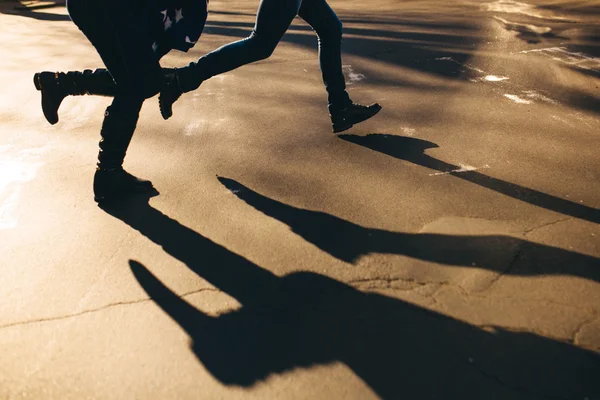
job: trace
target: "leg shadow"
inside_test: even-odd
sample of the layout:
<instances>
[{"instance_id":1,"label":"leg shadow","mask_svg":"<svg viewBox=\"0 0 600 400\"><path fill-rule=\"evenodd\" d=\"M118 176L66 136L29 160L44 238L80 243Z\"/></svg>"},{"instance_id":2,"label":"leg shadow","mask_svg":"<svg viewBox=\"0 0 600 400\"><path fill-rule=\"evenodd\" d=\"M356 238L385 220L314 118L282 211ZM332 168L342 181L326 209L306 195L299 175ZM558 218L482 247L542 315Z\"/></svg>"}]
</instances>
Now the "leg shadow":
<instances>
[{"instance_id":1,"label":"leg shadow","mask_svg":"<svg viewBox=\"0 0 600 400\"><path fill-rule=\"evenodd\" d=\"M600 282L600 260L594 257L554 247L539 244L508 236L498 235L476 236L394 232L364 227L326 213L297 208L264 196L231 179L219 177L220 182L242 200L259 211L288 225L292 231L322 250L343 261L352 263L362 256L373 253L397 254L442 264L486 269L500 273L525 276L560 275L567 275Z\"/></svg>"},{"instance_id":2,"label":"leg shadow","mask_svg":"<svg viewBox=\"0 0 600 400\"><path fill-rule=\"evenodd\" d=\"M198 359L215 378L227 385L249 387L273 374L304 367L343 362L383 399L497 399L598 398L600 390L596 374L600 367L600 358L597 354L533 334L507 331L500 328L482 329L399 300L376 294L363 293L343 283L319 274L302 272L279 277L172 219L137 198L126 202L106 210L154 242L218 288L238 299L243 304L240 309L213 317L192 306L165 286L146 267L135 261L130 262L133 274L147 293L191 338L191 348Z\"/></svg>"},{"instance_id":3,"label":"leg shadow","mask_svg":"<svg viewBox=\"0 0 600 400\"><path fill-rule=\"evenodd\" d=\"M595 223L600 223L600 210L566 200L532 189L491 177L476 171L456 172L461 168L424 154L427 149L439 147L431 142L415 138L397 136L381 134L370 134L366 136L346 135L339 135L341 139L399 159L407 161L437 171L449 174L464 180L492 190L515 199L565 215Z\"/></svg>"}]
</instances>

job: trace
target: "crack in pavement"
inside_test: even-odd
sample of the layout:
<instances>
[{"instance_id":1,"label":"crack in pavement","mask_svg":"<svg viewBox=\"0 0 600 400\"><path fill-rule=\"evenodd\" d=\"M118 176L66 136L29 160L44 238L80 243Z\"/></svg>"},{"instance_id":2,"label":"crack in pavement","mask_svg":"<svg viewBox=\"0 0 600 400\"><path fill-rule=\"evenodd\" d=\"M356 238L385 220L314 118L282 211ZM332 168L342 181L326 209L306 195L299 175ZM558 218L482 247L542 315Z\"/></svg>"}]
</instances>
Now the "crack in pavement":
<instances>
[{"instance_id":1,"label":"crack in pavement","mask_svg":"<svg viewBox=\"0 0 600 400\"><path fill-rule=\"evenodd\" d=\"M129 301L110 303L100 307L86 310L76 313L66 315L51 317L15 322L3 325L0 325L0 330L12 327L52 321L64 320L77 317L82 315L94 313L107 309L125 305L129 305L140 304L146 302L153 301L155 300L149 297L144 299ZM201 289L185 293L177 297L183 299L192 295L204 292L221 292L220 290L212 288L203 288Z\"/></svg>"},{"instance_id":2,"label":"crack in pavement","mask_svg":"<svg viewBox=\"0 0 600 400\"><path fill-rule=\"evenodd\" d=\"M134 237L131 232L129 232L121 238L116 245L116 249L103 263L104 265L109 266L113 265L112 261L117 258L117 257L125 247L123 243L132 241ZM98 285L102 284L102 282L109 272L109 268L102 268L100 274L92 285L88 287L81 297L78 303L78 309Z\"/></svg>"},{"instance_id":3,"label":"crack in pavement","mask_svg":"<svg viewBox=\"0 0 600 400\"><path fill-rule=\"evenodd\" d=\"M558 306L582 311L586 310L586 307L581 307L571 304L563 303L545 299L525 299L513 296L496 296L486 295L482 293L486 289L473 292L467 291L463 286L447 281L432 282L428 281L419 281L415 279L399 278L365 278L352 280L346 283L356 286L355 284L384 282L386 286L374 286L360 289L360 290L381 289L393 289L402 292L411 292L427 286L438 286L431 294L421 294L425 297L433 299L437 303L440 301L436 297L444 287L451 287L457 289L462 296L482 300L517 300L523 302L533 303L545 306L554 307ZM406 288L394 287L391 285L395 282L403 282L414 286ZM592 311L593 315L597 315L600 311L588 306L587 309Z\"/></svg>"},{"instance_id":4,"label":"crack in pavement","mask_svg":"<svg viewBox=\"0 0 600 400\"><path fill-rule=\"evenodd\" d=\"M508 273L510 273L516 263L523 254L523 246L519 245L515 254L508 266L504 271L498 273L496 277L494 277L487 286L477 292L483 292L489 289ZM568 217L556 221L545 223L541 225L526 229L523 231L523 235L526 237L533 232L537 230L571 220L574 218Z\"/></svg>"},{"instance_id":5,"label":"crack in pavement","mask_svg":"<svg viewBox=\"0 0 600 400\"><path fill-rule=\"evenodd\" d=\"M538 226L530 228L524 230L523 235L526 237L533 232L540 229L550 226L554 225L574 219L571 217L567 217L569 218L563 218L559 220L542 224Z\"/></svg>"},{"instance_id":6,"label":"crack in pavement","mask_svg":"<svg viewBox=\"0 0 600 400\"><path fill-rule=\"evenodd\" d=\"M365 289L392 289L404 292L413 292L427 286L437 287L430 293L419 293L424 297L432 300L434 305L442 309L449 311L438 297L439 292L446 287L451 287L458 290L463 297L474 299L492 299L492 297L474 293L469 293L466 289L459 285L446 281L439 282L419 281L415 279L395 278L367 278L363 279L357 279L349 281L348 284L354 284L383 282L387 285L384 287L374 287ZM119 306L139 304L154 300L149 297L143 299L111 303L105 305L101 307L89 309L73 314L15 322L3 325L0 325L0 330L7 328L45 322L64 320L77 317L82 315L94 313ZM557 337L553 339L563 341L567 341L573 344L577 344L577 337L585 327L597 321L600 317L597 310L590 308L593 314L591 318L587 318L578 325L574 330L571 340ZM518 332L523 332L541 334L547 337L553 336L547 332L540 332L520 327L520 328L501 326L502 329ZM550 301L543 301L533 300L532 303L550 306L558 306L581 310L579 307ZM222 292L215 288L203 288L182 294L178 297L183 299L189 296L204 292ZM391 286L396 282L403 282L414 286L407 288L400 288ZM479 325L473 324L483 329L496 329L498 326L486 324ZM499 299L516 299L510 296L508 297L499 297Z\"/></svg>"},{"instance_id":7,"label":"crack in pavement","mask_svg":"<svg viewBox=\"0 0 600 400\"><path fill-rule=\"evenodd\" d=\"M438 281L434 282L426 281L419 281L415 279L405 278L365 278L363 279L356 279L348 281L347 284L354 286L362 284L376 283L381 282L385 284L385 286L376 286L364 288L363 290L374 289L394 289L400 291L413 291L417 289L422 288L426 286L430 286L439 285L439 286L448 285L457 286L452 284L448 281ZM401 282L410 285L414 286L406 288L393 287L392 284L397 282ZM425 297L430 297L430 295Z\"/></svg>"},{"instance_id":8,"label":"crack in pavement","mask_svg":"<svg viewBox=\"0 0 600 400\"><path fill-rule=\"evenodd\" d=\"M475 292L480 293L488 290L499 281L503 277L511 272L514 266L519 259L523 253L523 245L519 244L511 261L506 269L502 271L497 273L490 281L486 286Z\"/></svg>"},{"instance_id":9,"label":"crack in pavement","mask_svg":"<svg viewBox=\"0 0 600 400\"><path fill-rule=\"evenodd\" d=\"M472 359L469 359L469 365L476 371L484 377L489 380L490 380L511 391L523 394L528 396L527 399L554 400L571 400L566 398L551 396L551 397L546 393L543 394L534 392L527 388L523 387L513 386L505 382L498 376L492 374L486 371L481 367L477 366Z\"/></svg>"},{"instance_id":10,"label":"crack in pavement","mask_svg":"<svg viewBox=\"0 0 600 400\"><path fill-rule=\"evenodd\" d=\"M576 327L572 336L572 342L573 344L577 344L578 340L578 336L580 335L583 330L583 329L599 320L600 320L600 317L597 312L594 311L594 316L584 321L577 327Z\"/></svg>"},{"instance_id":11,"label":"crack in pavement","mask_svg":"<svg viewBox=\"0 0 600 400\"><path fill-rule=\"evenodd\" d=\"M476 292L470 292L460 285L449 282L421 282L413 279L391 278L369 278L365 279L356 279L348 283L358 283L385 282L386 287L368 287L362 290L392 289L401 292L413 292L427 286L437 287L430 293L418 293L423 297L431 300L436 308L452 315L452 310L445 306L443 300L439 298L440 291L446 287L450 287L457 290L462 296L468 300L516 300L549 308L558 307L591 313L592 317L585 318L576 328L570 339L563 336L557 336L549 332L531 327L522 327L498 326L487 324L472 324L482 329L492 329L500 328L514 332L533 333L559 341L577 345L577 335L587 326L600 319L599 311L589 306L579 306L541 299L524 299L512 296L497 296L483 295L480 291ZM395 282L405 282L415 286L408 288L398 288L391 285Z\"/></svg>"}]
</instances>

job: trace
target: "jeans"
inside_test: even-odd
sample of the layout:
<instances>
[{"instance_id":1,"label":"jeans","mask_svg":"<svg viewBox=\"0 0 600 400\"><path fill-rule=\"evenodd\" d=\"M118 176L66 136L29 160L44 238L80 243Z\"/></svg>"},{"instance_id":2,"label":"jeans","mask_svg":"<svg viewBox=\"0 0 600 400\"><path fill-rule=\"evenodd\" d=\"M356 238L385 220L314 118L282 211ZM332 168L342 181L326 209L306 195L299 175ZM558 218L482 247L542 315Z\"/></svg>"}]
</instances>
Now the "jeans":
<instances>
[{"instance_id":1,"label":"jeans","mask_svg":"<svg viewBox=\"0 0 600 400\"><path fill-rule=\"evenodd\" d=\"M239 41L228 44L202 57L198 60L179 70L179 80L182 91L187 92L198 88L203 81L217 75L234 69L249 63L268 58L272 53L295 17L299 16L307 22L317 33L319 41L319 61L323 79L328 95L330 109L339 109L347 107L351 102L346 90L345 80L342 70L341 50L342 30L342 23L325 0L261 0L257 14L254 29L249 37Z\"/></svg>"},{"instance_id":2,"label":"jeans","mask_svg":"<svg viewBox=\"0 0 600 400\"><path fill-rule=\"evenodd\" d=\"M112 107L114 111L121 110L137 120L137 116L145 99L156 95L160 90L162 79L162 72L159 62L159 58L152 49L152 37L149 24L145 23L150 19L144 13L148 12L135 1L103 0L67 0L67 8L71 18L96 49L116 84L116 92Z\"/></svg>"},{"instance_id":3,"label":"jeans","mask_svg":"<svg viewBox=\"0 0 600 400\"><path fill-rule=\"evenodd\" d=\"M121 166L136 127L144 100L157 94L160 90L163 76L158 57L152 49L152 37L147 12L139 0L67 0L67 7L71 18L96 49L107 68L116 86L112 103L106 110L101 132L100 151L98 157L98 169L115 169Z\"/></svg>"}]
</instances>

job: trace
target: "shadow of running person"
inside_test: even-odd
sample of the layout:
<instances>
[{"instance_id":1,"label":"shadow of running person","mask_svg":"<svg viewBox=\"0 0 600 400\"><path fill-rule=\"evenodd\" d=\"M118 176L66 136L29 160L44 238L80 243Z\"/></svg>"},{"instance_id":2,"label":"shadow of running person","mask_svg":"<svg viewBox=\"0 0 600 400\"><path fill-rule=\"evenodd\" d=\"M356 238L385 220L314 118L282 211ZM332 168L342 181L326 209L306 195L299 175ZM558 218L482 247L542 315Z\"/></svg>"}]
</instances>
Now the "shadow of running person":
<instances>
[{"instance_id":1,"label":"shadow of running person","mask_svg":"<svg viewBox=\"0 0 600 400\"><path fill-rule=\"evenodd\" d=\"M139 262L129 261L133 274L147 293L191 337L191 347L197 358L216 379L227 385L249 387L271 375L303 367L343 362L383 399L432 399L447 398L487 400L577 398L600 399L600 385L596 379L600 364L598 354L530 333L514 332L494 327L480 328L383 295L363 293L348 285L316 273L299 272L279 277L172 219L138 198L104 209L148 238L200 276L241 303L241 308L213 317L190 305L166 287Z\"/></svg>"},{"instance_id":2,"label":"shadow of running person","mask_svg":"<svg viewBox=\"0 0 600 400\"><path fill-rule=\"evenodd\" d=\"M491 177L476 171L467 171L457 172L461 167L444 162L424 153L427 149L439 147L434 143L415 138L382 134L370 134L365 136L349 135L339 135L340 139L362 146L381 153L450 175L492 190L515 199L562 214L595 223L600 223L600 210L553 196L539 191Z\"/></svg>"},{"instance_id":3,"label":"shadow of running person","mask_svg":"<svg viewBox=\"0 0 600 400\"><path fill-rule=\"evenodd\" d=\"M219 181L240 199L259 211L288 225L292 231L322 250L343 261L353 263L360 257L372 253L396 254L441 264L481 268L505 274L529 276L548 275L569 275L600 282L600 259L579 253L503 235L470 236L429 233L413 233L395 232L364 227L326 213L297 208L264 196L231 179L219 177Z\"/></svg>"}]
</instances>

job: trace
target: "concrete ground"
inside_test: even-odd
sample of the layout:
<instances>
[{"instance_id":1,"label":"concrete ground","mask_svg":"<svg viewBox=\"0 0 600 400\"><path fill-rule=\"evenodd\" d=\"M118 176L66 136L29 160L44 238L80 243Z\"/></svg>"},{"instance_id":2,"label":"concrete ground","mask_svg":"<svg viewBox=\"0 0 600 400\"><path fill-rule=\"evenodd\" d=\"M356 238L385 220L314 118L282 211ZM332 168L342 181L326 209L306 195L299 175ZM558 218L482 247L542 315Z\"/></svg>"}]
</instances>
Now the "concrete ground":
<instances>
[{"instance_id":1,"label":"concrete ground","mask_svg":"<svg viewBox=\"0 0 600 400\"><path fill-rule=\"evenodd\" d=\"M161 120L156 97L146 102L125 165L128 171L152 180L160 194L151 198L134 198L102 210L93 202L91 188L103 111L111 99L90 96L67 98L60 109L61 123L51 126L44 120L32 79L34 72L100 67L100 58L60 7L32 11L14 10L14 3L0 3L0 337L0 399L577 399L600 400L600 23L600 8L595 1L540 0L512 1L372 0L330 0L345 25L344 62L349 91L356 102L380 102L385 108L377 117L337 137L331 133L317 58L315 35L302 20L295 22L271 58L216 77L177 102L171 120ZM258 0L212 0L206 31L193 52L168 55L163 65L180 66L223 44L246 36L252 27Z\"/></svg>"}]
</instances>

